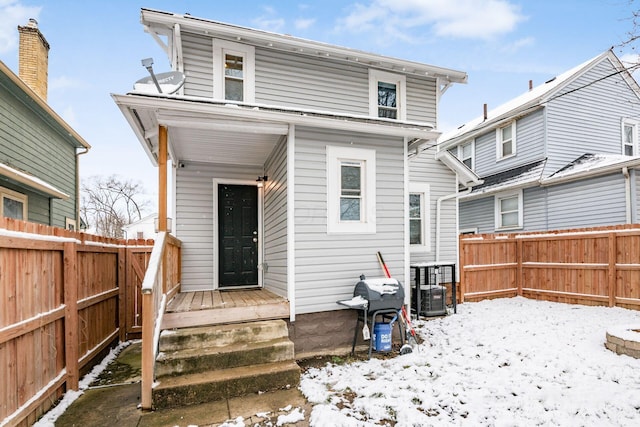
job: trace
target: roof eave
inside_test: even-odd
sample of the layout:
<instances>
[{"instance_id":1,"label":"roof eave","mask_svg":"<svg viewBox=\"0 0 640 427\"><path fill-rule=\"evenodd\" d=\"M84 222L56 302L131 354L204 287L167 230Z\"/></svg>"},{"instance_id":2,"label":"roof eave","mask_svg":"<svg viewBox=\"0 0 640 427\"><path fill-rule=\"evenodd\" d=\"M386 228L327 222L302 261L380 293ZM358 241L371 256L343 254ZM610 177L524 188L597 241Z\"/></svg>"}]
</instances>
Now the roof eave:
<instances>
[{"instance_id":1,"label":"roof eave","mask_svg":"<svg viewBox=\"0 0 640 427\"><path fill-rule=\"evenodd\" d=\"M626 168L632 168L640 166L640 157L626 161L600 167L572 174L556 177L551 176L540 180L540 184L543 186L548 186L573 182L581 180L586 178L590 178L610 174Z\"/></svg>"},{"instance_id":2,"label":"roof eave","mask_svg":"<svg viewBox=\"0 0 640 427\"><path fill-rule=\"evenodd\" d=\"M201 18L150 9L141 8L141 23L151 30L156 30L165 35L176 24L180 24L181 30L188 29L237 41L248 40L259 42L260 46L273 49L287 50L306 55L327 57L359 63L378 68L391 70L400 73L421 75L425 77L442 78L450 82L466 84L468 79L467 72L411 61L405 60L301 38L214 21Z\"/></svg>"}]
</instances>

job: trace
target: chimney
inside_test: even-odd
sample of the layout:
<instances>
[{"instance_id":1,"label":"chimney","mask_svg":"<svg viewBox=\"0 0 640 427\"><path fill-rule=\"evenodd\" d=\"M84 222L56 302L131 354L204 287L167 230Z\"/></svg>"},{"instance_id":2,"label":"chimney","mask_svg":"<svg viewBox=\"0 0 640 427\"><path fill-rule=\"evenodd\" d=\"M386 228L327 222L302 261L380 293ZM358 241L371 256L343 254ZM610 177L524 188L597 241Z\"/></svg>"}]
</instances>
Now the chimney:
<instances>
[{"instance_id":1,"label":"chimney","mask_svg":"<svg viewBox=\"0 0 640 427\"><path fill-rule=\"evenodd\" d=\"M485 102L483 105L483 116L485 122L488 118L488 106Z\"/></svg>"},{"instance_id":2,"label":"chimney","mask_svg":"<svg viewBox=\"0 0 640 427\"><path fill-rule=\"evenodd\" d=\"M19 36L19 77L38 95L45 101L47 100L48 76L48 54L50 46L38 28L38 24L36 20L31 18L26 26L18 26Z\"/></svg>"},{"instance_id":3,"label":"chimney","mask_svg":"<svg viewBox=\"0 0 640 427\"><path fill-rule=\"evenodd\" d=\"M530 92L533 88L533 80L529 80L529 90Z\"/></svg>"}]
</instances>

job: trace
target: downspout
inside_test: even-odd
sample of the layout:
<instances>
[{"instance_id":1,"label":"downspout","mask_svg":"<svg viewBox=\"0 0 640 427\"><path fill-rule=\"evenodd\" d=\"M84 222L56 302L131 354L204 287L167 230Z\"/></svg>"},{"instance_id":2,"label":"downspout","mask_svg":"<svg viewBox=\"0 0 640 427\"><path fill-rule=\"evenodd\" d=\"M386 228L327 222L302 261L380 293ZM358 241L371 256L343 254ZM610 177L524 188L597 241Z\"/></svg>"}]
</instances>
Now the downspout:
<instances>
[{"instance_id":1,"label":"downspout","mask_svg":"<svg viewBox=\"0 0 640 427\"><path fill-rule=\"evenodd\" d=\"M81 227L80 208L80 170L79 172L80 165L79 160L79 156L85 154L89 151L89 148L85 148L84 151L80 152L76 151L76 177L75 175L76 182L76 204L75 208L76 212L76 222L75 226L76 230L74 231L79 231Z\"/></svg>"},{"instance_id":2,"label":"downspout","mask_svg":"<svg viewBox=\"0 0 640 427\"><path fill-rule=\"evenodd\" d=\"M622 173L625 179L625 202L626 224L630 224L632 220L631 191L631 187L630 176L628 168L626 166L622 168Z\"/></svg>"},{"instance_id":3,"label":"downspout","mask_svg":"<svg viewBox=\"0 0 640 427\"><path fill-rule=\"evenodd\" d=\"M443 196L437 199L436 206L436 236L435 261L440 262L440 250L441 220L441 206L442 202L450 199L459 197L467 194L471 192L472 188L468 187L462 192L455 191L457 192L447 195ZM457 223L456 228L457 230Z\"/></svg>"}]
</instances>

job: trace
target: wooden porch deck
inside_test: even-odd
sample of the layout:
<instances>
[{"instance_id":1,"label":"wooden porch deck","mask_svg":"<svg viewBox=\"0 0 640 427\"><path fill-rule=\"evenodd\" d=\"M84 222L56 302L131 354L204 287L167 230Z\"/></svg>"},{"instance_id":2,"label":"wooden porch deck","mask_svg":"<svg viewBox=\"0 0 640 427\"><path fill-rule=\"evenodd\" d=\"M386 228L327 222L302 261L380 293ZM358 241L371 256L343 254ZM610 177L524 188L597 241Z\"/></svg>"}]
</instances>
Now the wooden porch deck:
<instances>
[{"instance_id":1,"label":"wooden porch deck","mask_svg":"<svg viewBox=\"0 0 640 427\"><path fill-rule=\"evenodd\" d=\"M170 329L210 325L284 318L289 319L289 301L265 289L239 289L239 290L180 292L167 305L162 323L161 329Z\"/></svg>"}]
</instances>

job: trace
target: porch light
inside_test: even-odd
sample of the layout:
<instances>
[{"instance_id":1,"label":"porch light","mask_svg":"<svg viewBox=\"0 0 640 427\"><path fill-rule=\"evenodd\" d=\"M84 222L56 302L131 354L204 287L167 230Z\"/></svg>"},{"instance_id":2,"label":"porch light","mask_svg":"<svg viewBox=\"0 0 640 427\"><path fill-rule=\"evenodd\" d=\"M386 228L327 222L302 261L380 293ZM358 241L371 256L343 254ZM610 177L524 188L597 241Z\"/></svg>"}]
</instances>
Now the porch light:
<instances>
[{"instance_id":1,"label":"porch light","mask_svg":"<svg viewBox=\"0 0 640 427\"><path fill-rule=\"evenodd\" d=\"M256 182L267 182L268 180L268 176L266 175L262 176L258 176L258 179L257 177Z\"/></svg>"}]
</instances>

